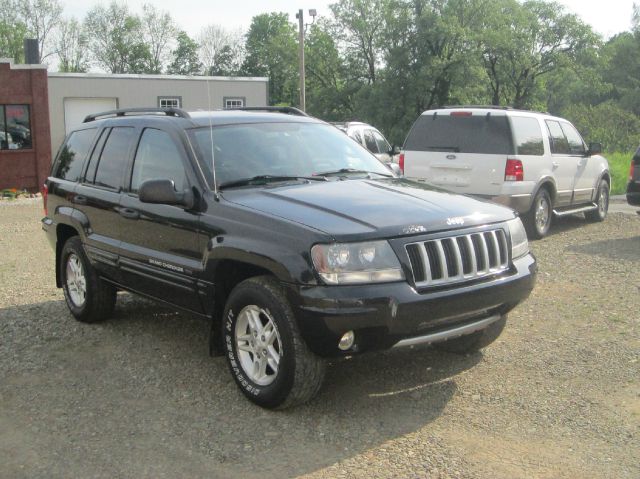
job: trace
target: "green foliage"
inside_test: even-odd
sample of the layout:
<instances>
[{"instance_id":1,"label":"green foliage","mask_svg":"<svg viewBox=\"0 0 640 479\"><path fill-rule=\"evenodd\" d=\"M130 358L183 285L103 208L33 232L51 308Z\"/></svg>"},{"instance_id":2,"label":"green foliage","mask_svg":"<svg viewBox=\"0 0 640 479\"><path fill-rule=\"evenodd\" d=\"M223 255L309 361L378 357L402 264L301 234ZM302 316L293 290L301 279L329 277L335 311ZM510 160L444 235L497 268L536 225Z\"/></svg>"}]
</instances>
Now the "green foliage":
<instances>
[{"instance_id":1,"label":"green foliage","mask_svg":"<svg viewBox=\"0 0 640 479\"><path fill-rule=\"evenodd\" d=\"M85 72L88 66L87 51L88 41L88 37L82 25L74 19L61 21L58 30L55 43L57 53L59 61L59 71L64 72Z\"/></svg>"},{"instance_id":2,"label":"green foliage","mask_svg":"<svg viewBox=\"0 0 640 479\"><path fill-rule=\"evenodd\" d=\"M198 45L194 40L190 38L186 32L180 31L177 35L177 44L175 49L171 53L172 60L167 69L167 74L186 75L196 75L202 70L202 65L198 57Z\"/></svg>"},{"instance_id":3,"label":"green foliage","mask_svg":"<svg viewBox=\"0 0 640 479\"><path fill-rule=\"evenodd\" d=\"M605 155L608 160L610 172L612 177L611 194L614 195L624 194L626 191L626 186L628 181L630 164L634 154L635 148L631 151L623 153L621 152L609 153Z\"/></svg>"},{"instance_id":4,"label":"green foliage","mask_svg":"<svg viewBox=\"0 0 640 479\"><path fill-rule=\"evenodd\" d=\"M18 15L18 3L14 0L2 0L0 3L0 58L11 58L17 63L24 61L23 44L23 40L28 34L27 26Z\"/></svg>"},{"instance_id":5,"label":"green foliage","mask_svg":"<svg viewBox=\"0 0 640 479\"><path fill-rule=\"evenodd\" d=\"M287 13L269 13L253 17L251 25L247 34L245 44L246 56L240 72L245 75L269 77L269 97L272 104L282 103L292 105L298 104L298 74L297 41L296 29L288 20Z\"/></svg>"},{"instance_id":6,"label":"green foliage","mask_svg":"<svg viewBox=\"0 0 640 479\"><path fill-rule=\"evenodd\" d=\"M572 122L581 133L587 142L601 142L606 152L625 151L634 151L640 143L640 118L611 101L596 106L584 105L573 105L568 107L562 112L563 116Z\"/></svg>"}]
</instances>

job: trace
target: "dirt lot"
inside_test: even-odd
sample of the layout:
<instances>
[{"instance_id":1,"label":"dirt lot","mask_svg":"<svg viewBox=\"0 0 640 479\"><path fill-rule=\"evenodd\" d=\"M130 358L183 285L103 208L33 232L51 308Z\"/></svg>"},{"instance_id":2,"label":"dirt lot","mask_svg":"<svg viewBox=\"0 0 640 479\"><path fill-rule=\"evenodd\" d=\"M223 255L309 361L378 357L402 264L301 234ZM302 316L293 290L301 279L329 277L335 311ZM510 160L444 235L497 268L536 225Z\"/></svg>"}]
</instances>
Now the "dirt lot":
<instances>
[{"instance_id":1,"label":"dirt lot","mask_svg":"<svg viewBox=\"0 0 640 479\"><path fill-rule=\"evenodd\" d=\"M338 477L585 478L590 477L639 478L640 470L640 217L613 213L604 224L586 225L582 218L569 218L554 227L550 237L532 244L540 266L539 281L531 298L513 312L503 337L482 354L460 357L423 348L369 355L333 364L320 396L312 404L283 412L268 412L251 405L236 388L222 358L207 357L207 323L127 295L120 296L115 318L99 325L81 325L71 318L53 278L53 255L40 229L41 201L0 202L0 477L69 477Z\"/></svg>"}]
</instances>

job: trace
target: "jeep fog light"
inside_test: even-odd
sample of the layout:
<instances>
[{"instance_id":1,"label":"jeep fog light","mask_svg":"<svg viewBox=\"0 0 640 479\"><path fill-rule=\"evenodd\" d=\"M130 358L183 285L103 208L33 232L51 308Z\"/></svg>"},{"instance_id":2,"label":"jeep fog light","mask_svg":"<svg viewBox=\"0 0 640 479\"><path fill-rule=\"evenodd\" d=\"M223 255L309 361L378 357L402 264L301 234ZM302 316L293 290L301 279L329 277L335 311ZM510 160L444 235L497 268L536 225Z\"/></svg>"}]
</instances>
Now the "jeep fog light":
<instances>
[{"instance_id":1,"label":"jeep fog light","mask_svg":"<svg viewBox=\"0 0 640 479\"><path fill-rule=\"evenodd\" d=\"M339 349L343 351L349 350L353 345L355 341L355 334L353 330L351 330L344 334L341 338L338 345Z\"/></svg>"},{"instance_id":2,"label":"jeep fog light","mask_svg":"<svg viewBox=\"0 0 640 479\"><path fill-rule=\"evenodd\" d=\"M344 284L361 284L400 281L404 279L404 275L398 259L390 245L387 241L371 241L373 242L321 244L314 245L311 250L311 255L314 266L325 283L333 285Z\"/></svg>"},{"instance_id":3,"label":"jeep fog light","mask_svg":"<svg viewBox=\"0 0 640 479\"><path fill-rule=\"evenodd\" d=\"M529 252L528 241L525 229L520 218L515 218L507 223L509 228L511 240L512 259L516 259L523 256Z\"/></svg>"}]
</instances>

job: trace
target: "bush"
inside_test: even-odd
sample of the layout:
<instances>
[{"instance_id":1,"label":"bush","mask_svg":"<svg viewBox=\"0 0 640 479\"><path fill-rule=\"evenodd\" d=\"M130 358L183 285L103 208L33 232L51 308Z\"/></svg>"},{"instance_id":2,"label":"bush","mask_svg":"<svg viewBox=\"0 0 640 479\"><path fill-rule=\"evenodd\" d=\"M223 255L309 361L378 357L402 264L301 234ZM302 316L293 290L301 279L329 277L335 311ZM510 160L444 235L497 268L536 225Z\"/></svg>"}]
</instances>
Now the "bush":
<instances>
[{"instance_id":1,"label":"bush","mask_svg":"<svg viewBox=\"0 0 640 479\"><path fill-rule=\"evenodd\" d=\"M609 163L610 172L612 177L611 194L614 195L624 194L626 190L626 186L628 178L630 163L634 153L632 152L627 153L618 152L614 153L610 153L605 155Z\"/></svg>"}]
</instances>

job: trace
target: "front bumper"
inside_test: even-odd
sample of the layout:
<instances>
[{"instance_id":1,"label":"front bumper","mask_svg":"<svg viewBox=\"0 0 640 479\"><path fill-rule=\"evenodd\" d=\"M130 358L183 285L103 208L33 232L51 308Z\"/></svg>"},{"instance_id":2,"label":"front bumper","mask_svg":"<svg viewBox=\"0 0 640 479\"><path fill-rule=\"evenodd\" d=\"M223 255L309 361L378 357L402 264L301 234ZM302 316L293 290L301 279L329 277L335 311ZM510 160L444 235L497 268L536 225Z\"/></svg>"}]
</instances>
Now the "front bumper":
<instances>
[{"instance_id":1,"label":"front bumper","mask_svg":"<svg viewBox=\"0 0 640 479\"><path fill-rule=\"evenodd\" d=\"M315 353L322 356L348 355L369 350L387 349L408 338L422 337L444 332L494 316L504 316L519 303L528 297L534 286L538 266L533 256L528 254L516 260L510 270L497 278L470 284L454 285L447 288L419 291L407 282L349 286L305 286L286 284L289 300L293 307L301 333L310 349ZM350 330L355 331L356 341L353 347L345 352L339 350L337 346L341 335Z\"/></svg>"}]
</instances>

